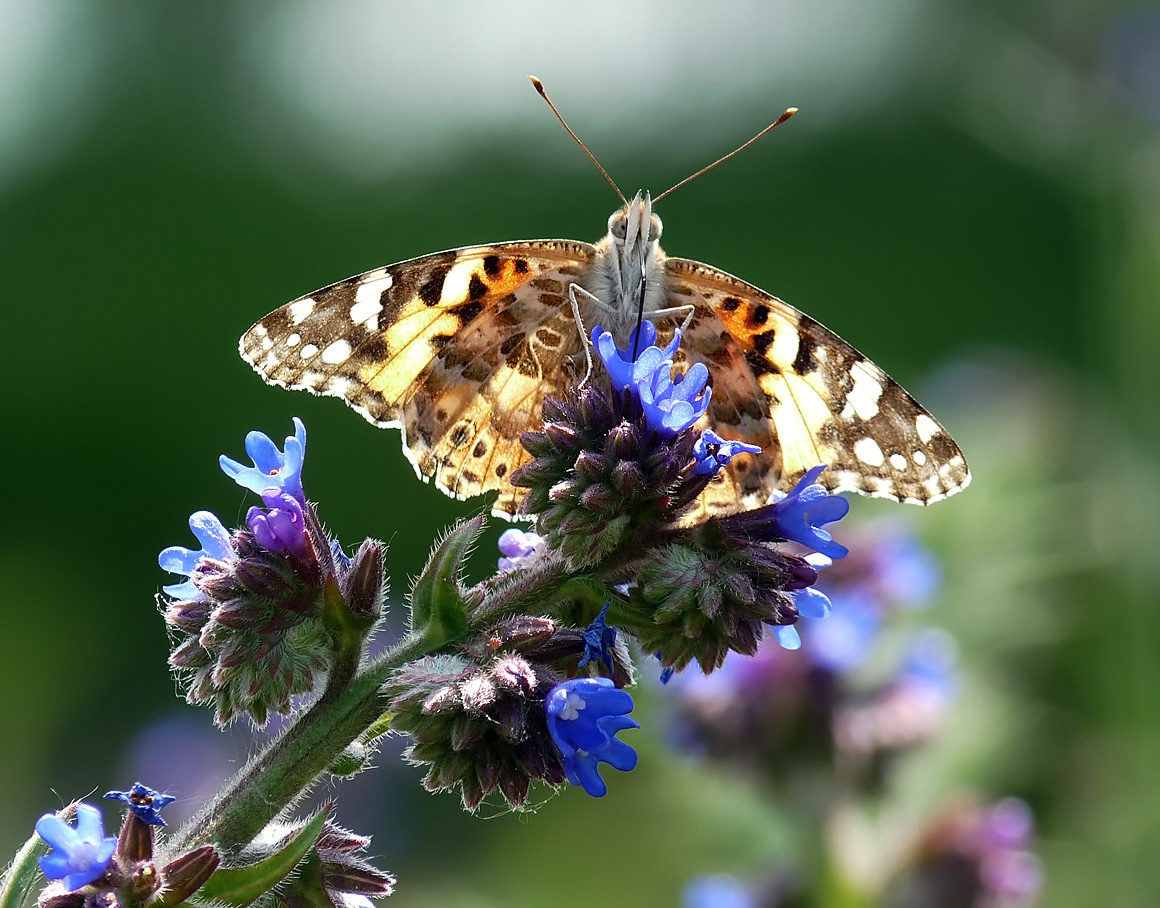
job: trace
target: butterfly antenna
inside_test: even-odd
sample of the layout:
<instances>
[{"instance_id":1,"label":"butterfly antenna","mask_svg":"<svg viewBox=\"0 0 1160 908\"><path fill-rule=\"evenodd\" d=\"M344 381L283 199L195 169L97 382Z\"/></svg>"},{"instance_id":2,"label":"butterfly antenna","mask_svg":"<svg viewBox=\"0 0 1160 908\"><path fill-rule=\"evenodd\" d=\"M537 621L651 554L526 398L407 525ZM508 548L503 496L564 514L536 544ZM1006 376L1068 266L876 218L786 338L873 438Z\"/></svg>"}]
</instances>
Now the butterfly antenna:
<instances>
[{"instance_id":1,"label":"butterfly antenna","mask_svg":"<svg viewBox=\"0 0 1160 908\"><path fill-rule=\"evenodd\" d=\"M541 80L534 76L529 76L534 87L551 109L570 136L576 141L608 181L620 198L623 204L628 205L627 199L604 168L568 125L548 96Z\"/></svg>"},{"instance_id":2,"label":"butterfly antenna","mask_svg":"<svg viewBox=\"0 0 1160 908\"><path fill-rule=\"evenodd\" d=\"M652 199L654 205L670 193L732 157L751 145L778 126L785 122L798 112L798 108L789 108L772 123L752 138L731 152L727 154L671 187Z\"/></svg>"}]
</instances>

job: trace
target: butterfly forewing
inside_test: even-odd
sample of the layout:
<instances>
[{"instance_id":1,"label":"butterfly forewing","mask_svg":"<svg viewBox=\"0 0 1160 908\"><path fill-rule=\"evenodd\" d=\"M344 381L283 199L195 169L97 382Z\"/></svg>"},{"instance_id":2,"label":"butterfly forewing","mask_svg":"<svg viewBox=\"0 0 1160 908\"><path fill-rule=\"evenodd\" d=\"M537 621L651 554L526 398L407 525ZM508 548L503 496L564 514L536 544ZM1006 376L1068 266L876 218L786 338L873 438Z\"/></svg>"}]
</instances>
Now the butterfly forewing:
<instances>
[{"instance_id":1,"label":"butterfly forewing","mask_svg":"<svg viewBox=\"0 0 1160 908\"><path fill-rule=\"evenodd\" d=\"M241 355L270 383L342 398L374 424L402 428L404 449L418 473L451 494L464 498L498 488L497 510L512 514L522 493L504 479L528 458L519 443L519 433L541 426L543 396L561 392L564 380L575 381L572 356L581 352L581 343L567 299L567 285L577 278L594 253L590 245L567 241L537 241L489 245L434 254L358 275L283 306L253 326L241 339Z\"/></svg>"},{"instance_id":2,"label":"butterfly forewing","mask_svg":"<svg viewBox=\"0 0 1160 908\"><path fill-rule=\"evenodd\" d=\"M672 281L669 305L694 304L697 313L688 331L688 357L705 362L713 376L713 398L708 421L720 435L761 445L764 452L750 460L739 458L730 466L725 488L708 492L710 497L736 495L745 503L764 498L775 489L788 490L808 470L821 463L829 465L819 481L830 488L921 504L936 502L968 486L971 477L961 451L943 428L908 392L850 345L813 319L780 300L724 272L693 261L670 258L664 263Z\"/></svg>"}]
</instances>

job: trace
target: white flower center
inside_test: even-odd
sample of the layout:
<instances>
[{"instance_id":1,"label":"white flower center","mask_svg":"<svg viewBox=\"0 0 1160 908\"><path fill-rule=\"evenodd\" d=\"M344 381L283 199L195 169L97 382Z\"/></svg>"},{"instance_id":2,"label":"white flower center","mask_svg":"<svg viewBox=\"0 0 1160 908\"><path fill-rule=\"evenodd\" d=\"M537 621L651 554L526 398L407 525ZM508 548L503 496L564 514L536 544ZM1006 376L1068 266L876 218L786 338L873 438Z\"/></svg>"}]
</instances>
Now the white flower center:
<instances>
[{"instance_id":1,"label":"white flower center","mask_svg":"<svg viewBox=\"0 0 1160 908\"><path fill-rule=\"evenodd\" d=\"M579 711L586 708L586 703L580 695L574 692L569 692L564 706L560 713L560 718L564 720L573 720L579 717Z\"/></svg>"},{"instance_id":2,"label":"white flower center","mask_svg":"<svg viewBox=\"0 0 1160 908\"><path fill-rule=\"evenodd\" d=\"M87 840L82 840L69 851L69 864L81 871L88 870L96 863L100 843Z\"/></svg>"}]
</instances>

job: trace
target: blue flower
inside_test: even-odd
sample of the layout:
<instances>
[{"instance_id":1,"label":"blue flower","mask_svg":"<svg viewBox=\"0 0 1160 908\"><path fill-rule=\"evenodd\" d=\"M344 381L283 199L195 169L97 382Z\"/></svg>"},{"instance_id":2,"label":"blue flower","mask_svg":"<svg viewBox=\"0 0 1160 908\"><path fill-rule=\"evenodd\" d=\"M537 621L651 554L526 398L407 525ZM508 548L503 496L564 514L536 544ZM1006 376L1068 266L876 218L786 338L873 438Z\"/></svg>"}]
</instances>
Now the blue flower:
<instances>
[{"instance_id":1,"label":"blue flower","mask_svg":"<svg viewBox=\"0 0 1160 908\"><path fill-rule=\"evenodd\" d=\"M523 531L517 528L509 528L502 533L498 541L498 548L502 557L498 561L498 571L504 572L525 566L532 556L544 547L544 539L536 533L529 531Z\"/></svg>"},{"instance_id":2,"label":"blue flower","mask_svg":"<svg viewBox=\"0 0 1160 908\"><path fill-rule=\"evenodd\" d=\"M652 374L665 361L671 361L679 346L680 332L676 331L668 346L662 350L655 346L657 331L655 325L647 320L642 320L639 330L640 334L639 340L644 346L643 351L637 341L637 328L631 333L628 344L623 350L617 348L612 334L599 326L595 326L592 332L592 342L608 372L614 387L622 390L633 386ZM636 358L632 358L634 348L639 352Z\"/></svg>"},{"instance_id":3,"label":"blue flower","mask_svg":"<svg viewBox=\"0 0 1160 908\"><path fill-rule=\"evenodd\" d=\"M788 624L786 625L778 625L770 626L776 641L783 649L790 650L796 650L801 648L801 638L794 624Z\"/></svg>"},{"instance_id":4,"label":"blue flower","mask_svg":"<svg viewBox=\"0 0 1160 908\"><path fill-rule=\"evenodd\" d=\"M154 825L163 827L167 825L160 815L160 811L175 800L174 796L164 795L136 781L128 791L112 791L105 793L104 798L120 800L126 804L134 815L148 825Z\"/></svg>"},{"instance_id":5,"label":"blue flower","mask_svg":"<svg viewBox=\"0 0 1160 908\"><path fill-rule=\"evenodd\" d=\"M601 612L583 632L585 651L577 667L583 667L593 660L602 661L611 674L614 668L611 650L615 643L616 637L616 628L607 625L606 618L610 603L607 601Z\"/></svg>"},{"instance_id":6,"label":"blue flower","mask_svg":"<svg viewBox=\"0 0 1160 908\"><path fill-rule=\"evenodd\" d=\"M557 685L548 693L545 702L548 730L562 756L567 780L574 785L581 785L590 796L603 797L608 789L598 773L598 763L604 762L621 771L629 771L637 765L637 753L632 747L616 739L615 735L626 728L638 728L639 724L626 716L633 708L632 698L627 692L616 688L611 680L606 678L584 678L569 680Z\"/></svg>"},{"instance_id":7,"label":"blue flower","mask_svg":"<svg viewBox=\"0 0 1160 908\"><path fill-rule=\"evenodd\" d=\"M760 446L724 439L711 430L705 430L694 445L693 455L696 460L692 473L696 475L715 474L723 467L729 464L732 458L741 453L758 454L762 450Z\"/></svg>"},{"instance_id":8,"label":"blue flower","mask_svg":"<svg viewBox=\"0 0 1160 908\"><path fill-rule=\"evenodd\" d=\"M742 882L735 877L721 874L698 876L686 884L682 897L682 908L758 908L758 902L756 898Z\"/></svg>"},{"instance_id":9,"label":"blue flower","mask_svg":"<svg viewBox=\"0 0 1160 908\"><path fill-rule=\"evenodd\" d=\"M249 468L223 454L218 460L223 472L241 486L260 495L269 487L277 487L304 504L305 500L301 478L306 442L306 432L302 421L296 417L292 420L295 428L294 435L286 438L283 453L269 437L258 431L248 433L245 440L245 450L255 465Z\"/></svg>"},{"instance_id":10,"label":"blue flower","mask_svg":"<svg viewBox=\"0 0 1160 908\"><path fill-rule=\"evenodd\" d=\"M45 814L35 824L36 832L54 849L53 853L41 857L38 862L46 878L62 880L66 890L73 891L95 880L103 874L116 848L117 839L104 837L101 815L97 808L82 802L77 807L77 824L75 830L55 814Z\"/></svg>"},{"instance_id":11,"label":"blue flower","mask_svg":"<svg viewBox=\"0 0 1160 908\"><path fill-rule=\"evenodd\" d=\"M229 532L215 515L207 511L198 511L189 518L189 525L194 535L203 547L197 552L181 546L171 546L161 552L158 559L160 567L165 571L190 577L195 567L202 558L209 558L224 562L232 560L234 555ZM161 587L167 595L177 600L188 600L198 598L203 595L191 579L184 582Z\"/></svg>"},{"instance_id":12,"label":"blue flower","mask_svg":"<svg viewBox=\"0 0 1160 908\"><path fill-rule=\"evenodd\" d=\"M810 469L788 494L775 493L780 499L763 507L723 519L724 521L759 539L795 541L831 558L844 558L850 550L833 540L829 532L821 529L821 525L839 520L849 512L850 504L844 497L831 494L815 480L827 466L823 464Z\"/></svg>"},{"instance_id":13,"label":"blue flower","mask_svg":"<svg viewBox=\"0 0 1160 908\"><path fill-rule=\"evenodd\" d=\"M258 543L264 548L277 554L290 554L304 559L307 552L307 539L302 506L296 498L277 488L272 487L263 491L262 497L268 511L256 506L250 508L245 521Z\"/></svg>"},{"instance_id":14,"label":"blue flower","mask_svg":"<svg viewBox=\"0 0 1160 908\"><path fill-rule=\"evenodd\" d=\"M676 383L671 378L671 362L665 362L653 372L650 379L638 383L637 388L649 428L666 438L674 436L695 424L706 411L710 402L712 389L707 386L709 375L707 367L702 363L694 363Z\"/></svg>"}]
</instances>

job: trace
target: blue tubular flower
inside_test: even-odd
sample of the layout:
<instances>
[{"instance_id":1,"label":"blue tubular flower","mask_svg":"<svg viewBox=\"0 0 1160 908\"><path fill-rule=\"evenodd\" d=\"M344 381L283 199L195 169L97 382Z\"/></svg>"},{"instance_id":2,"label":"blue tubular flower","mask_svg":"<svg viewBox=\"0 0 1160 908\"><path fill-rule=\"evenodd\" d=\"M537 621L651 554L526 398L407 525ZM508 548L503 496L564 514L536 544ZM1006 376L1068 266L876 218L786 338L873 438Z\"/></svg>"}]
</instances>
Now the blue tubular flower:
<instances>
[{"instance_id":1,"label":"blue tubular flower","mask_svg":"<svg viewBox=\"0 0 1160 908\"><path fill-rule=\"evenodd\" d=\"M55 814L45 814L35 824L36 832L54 849L53 853L40 857L39 862L42 871L48 879L61 879L67 891L73 891L95 880L103 874L116 848L117 839L104 837L101 815L98 809L89 804L81 803L77 805L77 827L71 827Z\"/></svg>"},{"instance_id":2,"label":"blue tubular flower","mask_svg":"<svg viewBox=\"0 0 1160 908\"><path fill-rule=\"evenodd\" d=\"M616 628L607 625L606 617L611 602L607 602L597 617L583 632L584 646L584 653L577 667L583 667L591 661L596 660L603 662L610 673L614 670L613 659L611 649L616 639Z\"/></svg>"},{"instance_id":3,"label":"blue tubular flower","mask_svg":"<svg viewBox=\"0 0 1160 908\"><path fill-rule=\"evenodd\" d=\"M662 362L671 360L679 346L680 332L676 330L668 346L662 350L655 345L658 330L649 320L642 320L638 345L637 329L633 330L627 346L622 350L617 348L612 334L599 326L595 326L592 332L592 342L607 370L614 386L619 389L625 389L639 382L658 368ZM632 358L634 348L639 352L636 359Z\"/></svg>"},{"instance_id":4,"label":"blue tubular flower","mask_svg":"<svg viewBox=\"0 0 1160 908\"><path fill-rule=\"evenodd\" d=\"M696 464L691 472L696 475L714 475L723 467L729 464L733 457L741 453L758 454L762 450L760 446L724 439L711 430L705 430L694 445L693 454Z\"/></svg>"},{"instance_id":5,"label":"blue tubular flower","mask_svg":"<svg viewBox=\"0 0 1160 908\"><path fill-rule=\"evenodd\" d=\"M703 363L694 363L676 383L671 378L671 362L666 362L656 369L649 380L639 382L637 386L648 426L663 437L671 437L692 426L707 410L711 397L711 388L707 387L709 372Z\"/></svg>"},{"instance_id":6,"label":"blue tubular flower","mask_svg":"<svg viewBox=\"0 0 1160 908\"><path fill-rule=\"evenodd\" d=\"M245 440L245 449L255 465L249 468L223 454L218 460L223 472L241 486L260 495L269 487L276 487L295 498L300 503L305 503L301 477L306 441L306 432L302 421L296 417L292 420L295 428L294 435L286 438L283 453L270 438L263 433L255 431L248 433Z\"/></svg>"},{"instance_id":7,"label":"blue tubular flower","mask_svg":"<svg viewBox=\"0 0 1160 908\"><path fill-rule=\"evenodd\" d=\"M163 570L189 577L201 558L209 558L224 562L234 559L234 551L231 545L229 532L215 515L207 511L198 511L189 518L189 525L194 535L203 546L197 552L181 546L168 547L159 554L158 563ZM177 600L188 600L204 596L191 579L184 582L161 587L167 595Z\"/></svg>"},{"instance_id":8,"label":"blue tubular flower","mask_svg":"<svg viewBox=\"0 0 1160 908\"><path fill-rule=\"evenodd\" d=\"M771 626L771 629L777 642L783 649L790 650L796 650L801 648L801 638L794 624L787 625L781 625Z\"/></svg>"},{"instance_id":9,"label":"blue tubular flower","mask_svg":"<svg viewBox=\"0 0 1160 908\"><path fill-rule=\"evenodd\" d=\"M298 500L280 489L273 487L263 491L262 496L268 510L255 506L250 508L246 518L247 525L260 545L269 551L279 554L290 554L304 559L307 552L307 538L302 507Z\"/></svg>"},{"instance_id":10,"label":"blue tubular flower","mask_svg":"<svg viewBox=\"0 0 1160 908\"><path fill-rule=\"evenodd\" d=\"M844 497L831 494L815 480L827 466L823 464L810 469L790 492L771 504L723 520L755 538L772 541L789 540L797 542L831 558L844 558L850 550L833 540L829 532L821 529L821 525L839 520L849 512L850 504Z\"/></svg>"},{"instance_id":11,"label":"blue tubular flower","mask_svg":"<svg viewBox=\"0 0 1160 908\"><path fill-rule=\"evenodd\" d=\"M548 730L562 757L567 779L572 785L581 785L590 796L603 797L608 789L598 773L598 763L604 762L621 771L629 771L637 765L637 753L632 747L616 739L615 735L622 730L640 725L626 715L634 708L632 698L627 692L617 689L609 678L585 678L566 681L552 688L545 700Z\"/></svg>"},{"instance_id":12,"label":"blue tubular flower","mask_svg":"<svg viewBox=\"0 0 1160 908\"><path fill-rule=\"evenodd\" d=\"M123 801L135 816L146 824L164 827L167 825L160 815L160 811L175 800L174 796L164 795L136 781L128 791L109 791L103 797Z\"/></svg>"}]
</instances>

